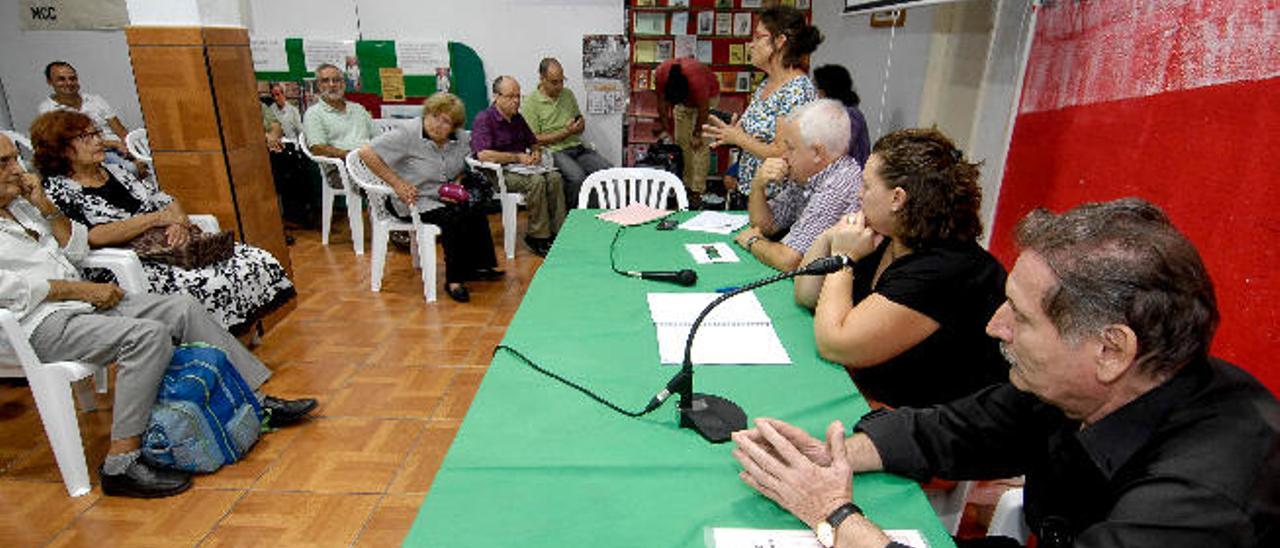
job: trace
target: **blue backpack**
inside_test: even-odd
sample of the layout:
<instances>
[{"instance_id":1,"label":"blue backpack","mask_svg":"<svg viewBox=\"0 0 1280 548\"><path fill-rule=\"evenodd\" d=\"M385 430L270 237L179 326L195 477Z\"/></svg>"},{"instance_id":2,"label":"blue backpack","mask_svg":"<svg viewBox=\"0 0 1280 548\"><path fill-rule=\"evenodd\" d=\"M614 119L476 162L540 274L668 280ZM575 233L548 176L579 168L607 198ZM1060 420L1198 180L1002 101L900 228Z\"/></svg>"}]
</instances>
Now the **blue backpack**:
<instances>
[{"instance_id":1,"label":"blue backpack","mask_svg":"<svg viewBox=\"0 0 1280 548\"><path fill-rule=\"evenodd\" d=\"M177 348L163 378L148 426L143 435L142 451L155 463L177 469L193 472L210 472L241 459L258 439L266 415L255 395L221 349L206 344L188 343Z\"/></svg>"}]
</instances>

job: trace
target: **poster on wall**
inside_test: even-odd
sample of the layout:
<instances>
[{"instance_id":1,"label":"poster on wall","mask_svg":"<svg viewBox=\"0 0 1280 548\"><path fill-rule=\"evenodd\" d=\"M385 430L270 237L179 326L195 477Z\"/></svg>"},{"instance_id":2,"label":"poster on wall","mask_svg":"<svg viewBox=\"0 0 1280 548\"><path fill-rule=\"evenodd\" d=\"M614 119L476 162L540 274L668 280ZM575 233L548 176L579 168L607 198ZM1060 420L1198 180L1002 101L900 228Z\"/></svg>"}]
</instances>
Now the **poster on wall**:
<instances>
[{"instance_id":1,"label":"poster on wall","mask_svg":"<svg viewBox=\"0 0 1280 548\"><path fill-rule=\"evenodd\" d=\"M399 102L405 100L405 90L404 73L402 69L398 67L380 67L379 74L383 101L390 101Z\"/></svg>"},{"instance_id":2,"label":"poster on wall","mask_svg":"<svg viewBox=\"0 0 1280 548\"><path fill-rule=\"evenodd\" d=\"M448 68L450 64L450 58L446 41L410 41L396 40L395 45L397 64L403 71L405 75L435 75L438 68Z\"/></svg>"},{"instance_id":3,"label":"poster on wall","mask_svg":"<svg viewBox=\"0 0 1280 548\"><path fill-rule=\"evenodd\" d=\"M90 30L121 29L129 24L126 0L20 0L17 7L21 30Z\"/></svg>"},{"instance_id":4,"label":"poster on wall","mask_svg":"<svg viewBox=\"0 0 1280 548\"><path fill-rule=\"evenodd\" d=\"M616 114L624 112L629 95L627 88L621 81L613 80L588 80L586 84L587 94L587 113L592 114Z\"/></svg>"},{"instance_id":5,"label":"poster on wall","mask_svg":"<svg viewBox=\"0 0 1280 548\"><path fill-rule=\"evenodd\" d=\"M618 35L583 35L583 73L585 79L603 79L621 81L627 78L628 51L626 37L618 33Z\"/></svg>"},{"instance_id":6,"label":"poster on wall","mask_svg":"<svg viewBox=\"0 0 1280 548\"><path fill-rule=\"evenodd\" d=\"M255 72L288 72L289 68L285 46L285 40L281 38L250 38L250 48Z\"/></svg>"},{"instance_id":7,"label":"poster on wall","mask_svg":"<svg viewBox=\"0 0 1280 548\"><path fill-rule=\"evenodd\" d=\"M345 70L350 65L349 61L355 61L355 42L350 40L341 41L331 40L314 40L308 39L303 41L303 52L306 72L314 72L317 67L322 64L330 64Z\"/></svg>"}]
</instances>

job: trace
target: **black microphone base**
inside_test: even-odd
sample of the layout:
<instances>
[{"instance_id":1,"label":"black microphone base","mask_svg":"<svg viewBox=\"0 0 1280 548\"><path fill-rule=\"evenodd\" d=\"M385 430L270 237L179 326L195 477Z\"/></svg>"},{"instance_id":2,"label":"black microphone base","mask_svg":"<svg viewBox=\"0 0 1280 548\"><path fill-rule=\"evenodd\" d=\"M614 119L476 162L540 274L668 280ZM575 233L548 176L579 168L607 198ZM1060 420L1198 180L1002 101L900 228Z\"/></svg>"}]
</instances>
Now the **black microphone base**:
<instances>
[{"instance_id":1,"label":"black microphone base","mask_svg":"<svg viewBox=\"0 0 1280 548\"><path fill-rule=\"evenodd\" d=\"M729 441L732 432L747 429L747 419L743 410L736 404L726 399L713 395L694 393L689 408L680 408L680 427L693 429L710 443L723 443Z\"/></svg>"}]
</instances>

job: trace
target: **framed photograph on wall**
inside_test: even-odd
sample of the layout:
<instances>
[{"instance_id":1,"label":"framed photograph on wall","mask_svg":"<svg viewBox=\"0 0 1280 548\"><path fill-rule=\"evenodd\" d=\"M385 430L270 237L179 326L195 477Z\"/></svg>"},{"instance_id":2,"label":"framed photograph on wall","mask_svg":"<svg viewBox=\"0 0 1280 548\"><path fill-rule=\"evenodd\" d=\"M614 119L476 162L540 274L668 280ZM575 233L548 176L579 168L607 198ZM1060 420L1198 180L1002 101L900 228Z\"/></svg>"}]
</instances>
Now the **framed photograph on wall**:
<instances>
[{"instance_id":1,"label":"framed photograph on wall","mask_svg":"<svg viewBox=\"0 0 1280 548\"><path fill-rule=\"evenodd\" d=\"M733 13L715 13L715 35L728 36L732 34Z\"/></svg>"},{"instance_id":2,"label":"framed photograph on wall","mask_svg":"<svg viewBox=\"0 0 1280 548\"><path fill-rule=\"evenodd\" d=\"M733 36L750 36L752 32L752 14L748 12L739 12L733 14Z\"/></svg>"},{"instance_id":3,"label":"framed photograph on wall","mask_svg":"<svg viewBox=\"0 0 1280 548\"><path fill-rule=\"evenodd\" d=\"M697 35L710 35L714 33L714 28L715 12L709 11L702 11L697 14Z\"/></svg>"}]
</instances>

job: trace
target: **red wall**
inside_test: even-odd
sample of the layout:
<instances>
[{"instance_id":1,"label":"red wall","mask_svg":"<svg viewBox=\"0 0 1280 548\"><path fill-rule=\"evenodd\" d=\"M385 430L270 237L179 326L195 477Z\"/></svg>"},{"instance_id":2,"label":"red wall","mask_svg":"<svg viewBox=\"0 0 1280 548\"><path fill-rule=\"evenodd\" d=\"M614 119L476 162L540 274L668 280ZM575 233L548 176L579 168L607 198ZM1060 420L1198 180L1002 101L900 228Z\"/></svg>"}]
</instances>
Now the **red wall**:
<instances>
[{"instance_id":1,"label":"red wall","mask_svg":"<svg viewBox=\"0 0 1280 548\"><path fill-rule=\"evenodd\" d=\"M1137 195L1161 206L1198 247L1215 282L1223 320L1214 342L1214 353L1247 369L1280 395L1280 364L1275 363L1280 337L1280 175L1280 51L1265 30L1280 18L1276 0L1205 0L1198 2L1150 2L1172 6L1151 8L1145 0L1059 4L1041 10L993 227L992 251L1009 265L1014 257L1011 234L1016 221L1036 206L1061 211L1079 203Z\"/></svg>"}]
</instances>

